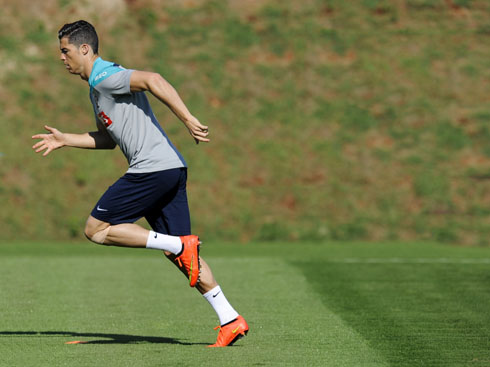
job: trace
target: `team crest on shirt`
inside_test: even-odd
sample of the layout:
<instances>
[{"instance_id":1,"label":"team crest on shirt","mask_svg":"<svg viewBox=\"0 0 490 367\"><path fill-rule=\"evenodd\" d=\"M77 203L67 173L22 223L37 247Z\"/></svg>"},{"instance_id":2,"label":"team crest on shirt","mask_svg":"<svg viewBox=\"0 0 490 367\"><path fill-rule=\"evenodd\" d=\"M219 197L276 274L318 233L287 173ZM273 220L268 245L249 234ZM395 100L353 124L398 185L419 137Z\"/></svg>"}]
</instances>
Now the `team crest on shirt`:
<instances>
[{"instance_id":1,"label":"team crest on shirt","mask_svg":"<svg viewBox=\"0 0 490 367\"><path fill-rule=\"evenodd\" d=\"M98 115L98 116L103 123L106 128L112 124L112 120L103 112L105 111L101 111Z\"/></svg>"}]
</instances>

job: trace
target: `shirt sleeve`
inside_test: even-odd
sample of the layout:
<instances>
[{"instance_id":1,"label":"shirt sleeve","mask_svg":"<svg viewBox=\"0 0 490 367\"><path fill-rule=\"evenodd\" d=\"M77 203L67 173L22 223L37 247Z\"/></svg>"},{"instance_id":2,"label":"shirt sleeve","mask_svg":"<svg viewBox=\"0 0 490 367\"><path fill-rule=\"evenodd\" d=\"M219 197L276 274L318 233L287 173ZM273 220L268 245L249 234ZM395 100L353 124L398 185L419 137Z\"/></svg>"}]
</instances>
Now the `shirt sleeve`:
<instances>
[{"instance_id":1,"label":"shirt sleeve","mask_svg":"<svg viewBox=\"0 0 490 367\"><path fill-rule=\"evenodd\" d=\"M98 84L96 88L99 92L103 94L118 95L130 94L130 76L134 70L124 69L114 74L111 75Z\"/></svg>"}]
</instances>

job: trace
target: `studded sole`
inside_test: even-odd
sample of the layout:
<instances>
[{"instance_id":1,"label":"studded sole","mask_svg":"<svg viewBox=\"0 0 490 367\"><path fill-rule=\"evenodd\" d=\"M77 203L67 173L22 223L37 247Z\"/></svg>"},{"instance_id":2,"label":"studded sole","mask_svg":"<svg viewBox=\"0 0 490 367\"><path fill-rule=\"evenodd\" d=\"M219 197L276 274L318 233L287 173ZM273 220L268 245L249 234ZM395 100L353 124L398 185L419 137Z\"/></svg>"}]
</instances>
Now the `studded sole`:
<instances>
[{"instance_id":1,"label":"studded sole","mask_svg":"<svg viewBox=\"0 0 490 367\"><path fill-rule=\"evenodd\" d=\"M245 330L247 331L238 334L228 345L229 346L231 346L236 342L247 335L248 334L248 330Z\"/></svg>"}]
</instances>

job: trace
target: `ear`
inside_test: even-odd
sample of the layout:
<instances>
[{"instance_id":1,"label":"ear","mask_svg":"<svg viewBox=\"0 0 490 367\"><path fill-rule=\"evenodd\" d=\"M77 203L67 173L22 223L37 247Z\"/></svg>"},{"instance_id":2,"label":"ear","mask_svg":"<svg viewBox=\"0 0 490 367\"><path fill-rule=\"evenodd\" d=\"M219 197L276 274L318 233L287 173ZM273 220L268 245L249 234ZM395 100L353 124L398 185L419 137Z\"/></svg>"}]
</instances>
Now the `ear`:
<instances>
[{"instance_id":1,"label":"ear","mask_svg":"<svg viewBox=\"0 0 490 367\"><path fill-rule=\"evenodd\" d=\"M82 54L83 55L87 55L89 52L91 48L90 47L88 44L82 44L80 47L80 51Z\"/></svg>"}]
</instances>

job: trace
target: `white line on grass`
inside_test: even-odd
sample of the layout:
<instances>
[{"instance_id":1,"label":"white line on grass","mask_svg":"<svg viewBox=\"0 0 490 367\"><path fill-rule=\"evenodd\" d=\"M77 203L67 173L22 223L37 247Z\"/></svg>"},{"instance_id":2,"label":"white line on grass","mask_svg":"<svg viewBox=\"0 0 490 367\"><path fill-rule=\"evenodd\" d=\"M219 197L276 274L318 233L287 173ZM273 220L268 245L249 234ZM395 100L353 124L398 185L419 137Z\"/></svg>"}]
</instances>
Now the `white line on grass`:
<instances>
[{"instance_id":1,"label":"white line on grass","mask_svg":"<svg viewBox=\"0 0 490 367\"><path fill-rule=\"evenodd\" d=\"M330 259L326 262L341 263L349 263L384 264L393 263L410 264L414 263L427 264L490 264L490 258L479 258L481 259L473 258L343 258L339 259Z\"/></svg>"}]
</instances>

